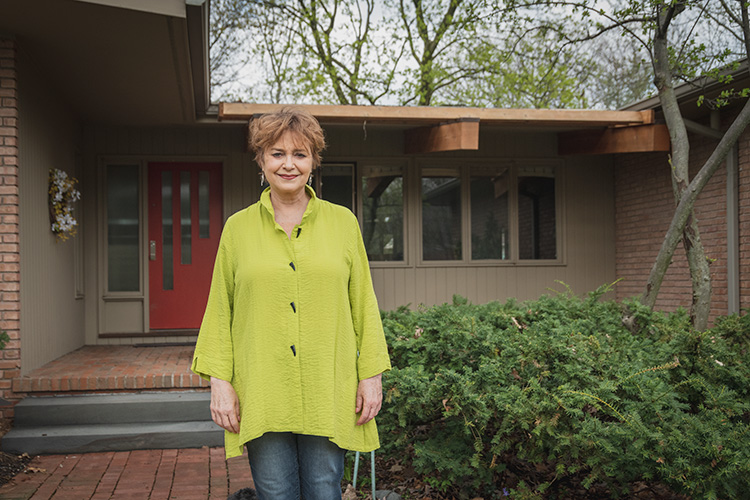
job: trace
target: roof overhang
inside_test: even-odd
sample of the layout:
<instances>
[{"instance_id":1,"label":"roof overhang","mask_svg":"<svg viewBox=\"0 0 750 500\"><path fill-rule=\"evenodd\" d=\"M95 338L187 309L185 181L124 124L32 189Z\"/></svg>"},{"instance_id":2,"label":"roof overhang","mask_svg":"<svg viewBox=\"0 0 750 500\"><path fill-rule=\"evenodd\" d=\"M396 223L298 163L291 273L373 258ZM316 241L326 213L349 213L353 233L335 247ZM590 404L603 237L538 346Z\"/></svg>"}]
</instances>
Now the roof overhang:
<instances>
[{"instance_id":1,"label":"roof overhang","mask_svg":"<svg viewBox=\"0 0 750 500\"><path fill-rule=\"evenodd\" d=\"M723 83L714 78L702 77L676 86L674 90L678 103L685 118L695 120L710 113L711 109L706 105L699 105L699 98L709 99L716 98L721 92L731 89L738 91L744 88L750 87L750 69L747 59L739 61L738 67L722 72L722 76L730 78L728 83ZM625 111L642 111L653 110L657 112L657 116L661 114L661 103L658 95L631 104L621 109Z\"/></svg>"},{"instance_id":2,"label":"roof overhang","mask_svg":"<svg viewBox=\"0 0 750 500\"><path fill-rule=\"evenodd\" d=\"M77 116L87 122L147 126L194 123L208 108L208 3L181 0L3 0L0 32L14 36L24 56L29 59L39 75Z\"/></svg>"},{"instance_id":3,"label":"roof overhang","mask_svg":"<svg viewBox=\"0 0 750 500\"><path fill-rule=\"evenodd\" d=\"M322 125L352 124L383 125L399 126L405 129L405 154L458 150L475 150L479 148L479 125L486 126L552 131L561 134L577 133L574 149L566 145L566 140L558 140L560 154L603 154L642 151L665 151L663 140L643 141L644 136L665 137L665 127L654 123L654 114L652 110L632 111L542 109L512 109L449 107L352 106L346 105L299 105L318 119ZM219 119L249 121L256 116L276 111L285 105L278 104L221 103L219 109ZM624 132L631 131L638 126L638 134Z\"/></svg>"}]
</instances>

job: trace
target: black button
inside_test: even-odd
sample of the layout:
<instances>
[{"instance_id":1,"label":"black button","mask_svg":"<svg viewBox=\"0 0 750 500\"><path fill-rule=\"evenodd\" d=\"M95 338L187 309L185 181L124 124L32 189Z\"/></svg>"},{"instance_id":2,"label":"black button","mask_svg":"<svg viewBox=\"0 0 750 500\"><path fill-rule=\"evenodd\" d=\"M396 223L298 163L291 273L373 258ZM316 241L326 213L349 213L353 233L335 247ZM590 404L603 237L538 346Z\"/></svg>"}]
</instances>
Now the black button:
<instances>
[{"instance_id":1,"label":"black button","mask_svg":"<svg viewBox=\"0 0 750 500\"><path fill-rule=\"evenodd\" d=\"M296 307L294 302L291 302L290 304L294 312L296 313Z\"/></svg>"},{"instance_id":2,"label":"black button","mask_svg":"<svg viewBox=\"0 0 750 500\"><path fill-rule=\"evenodd\" d=\"M299 228L298 229L296 237L298 238L300 235L301 231L301 227Z\"/></svg>"},{"instance_id":3,"label":"black button","mask_svg":"<svg viewBox=\"0 0 750 500\"><path fill-rule=\"evenodd\" d=\"M296 268L293 262L290 262L289 264L294 271L296 271Z\"/></svg>"},{"instance_id":4,"label":"black button","mask_svg":"<svg viewBox=\"0 0 750 500\"><path fill-rule=\"evenodd\" d=\"M296 352L295 347L296 346L292 345L290 347L292 351L294 356L296 356Z\"/></svg>"}]
</instances>

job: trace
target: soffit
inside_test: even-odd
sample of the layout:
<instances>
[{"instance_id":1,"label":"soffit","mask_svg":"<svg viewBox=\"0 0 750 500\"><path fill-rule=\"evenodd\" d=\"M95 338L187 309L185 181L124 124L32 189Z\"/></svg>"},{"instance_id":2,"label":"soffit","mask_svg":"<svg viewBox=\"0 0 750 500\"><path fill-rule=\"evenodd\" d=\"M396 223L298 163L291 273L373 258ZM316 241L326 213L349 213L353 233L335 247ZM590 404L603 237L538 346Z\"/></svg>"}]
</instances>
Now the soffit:
<instances>
[{"instance_id":1,"label":"soffit","mask_svg":"<svg viewBox=\"0 0 750 500\"><path fill-rule=\"evenodd\" d=\"M729 83L723 83L712 78L702 77L676 86L674 90L683 116L692 120L699 120L710 113L711 109L707 104L699 105L699 98L712 99L718 97L723 91L731 89L739 91L750 86L750 70L747 59L739 61L739 68L725 71L721 74L730 78ZM621 108L625 111L633 111L654 110L661 116L661 103L658 96L654 96L634 103ZM744 104L745 99L731 102L732 106L740 103ZM659 115L658 120L664 119Z\"/></svg>"},{"instance_id":2,"label":"soffit","mask_svg":"<svg viewBox=\"0 0 750 500\"><path fill-rule=\"evenodd\" d=\"M33 62L38 72L82 120L89 122L122 125L160 125L189 123L196 119L188 48L187 25L185 18L128 9L128 4L136 0L120 1L117 7L82 1L64 0L3 0L0 32L15 35L19 50L24 51ZM166 2L174 8L174 1Z\"/></svg>"},{"instance_id":3,"label":"soffit","mask_svg":"<svg viewBox=\"0 0 750 500\"><path fill-rule=\"evenodd\" d=\"M184 0L160 0L156 1L152 0L75 0L77 1L109 6L152 13L184 18L186 15L186 8Z\"/></svg>"}]
</instances>

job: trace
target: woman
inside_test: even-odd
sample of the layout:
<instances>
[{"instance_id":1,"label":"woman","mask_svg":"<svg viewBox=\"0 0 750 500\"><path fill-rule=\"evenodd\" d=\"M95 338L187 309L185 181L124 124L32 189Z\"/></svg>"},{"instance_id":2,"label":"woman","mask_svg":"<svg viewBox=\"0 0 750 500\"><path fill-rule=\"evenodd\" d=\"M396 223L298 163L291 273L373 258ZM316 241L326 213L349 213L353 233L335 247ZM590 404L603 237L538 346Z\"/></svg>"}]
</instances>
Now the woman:
<instances>
[{"instance_id":1,"label":"woman","mask_svg":"<svg viewBox=\"0 0 750 500\"><path fill-rule=\"evenodd\" d=\"M211 411L213 420L225 430L226 458L241 455L245 444L259 499L340 499L345 449L367 452L380 446L374 419L382 403L381 372L391 369L366 255L357 220L348 209L318 199L309 184L325 145L323 131L314 116L295 107L253 119L250 138L263 179L269 182L259 202L231 216L224 227L216 259L210 294L193 358L192 371L211 381Z\"/></svg>"}]
</instances>

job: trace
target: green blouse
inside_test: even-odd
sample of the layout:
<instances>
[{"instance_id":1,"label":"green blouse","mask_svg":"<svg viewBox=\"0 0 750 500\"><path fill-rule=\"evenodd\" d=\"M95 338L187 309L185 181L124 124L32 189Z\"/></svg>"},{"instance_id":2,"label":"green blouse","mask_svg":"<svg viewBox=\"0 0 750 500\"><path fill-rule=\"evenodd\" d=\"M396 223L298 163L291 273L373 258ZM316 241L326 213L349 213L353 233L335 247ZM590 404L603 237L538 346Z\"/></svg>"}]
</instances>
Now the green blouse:
<instances>
[{"instance_id":1,"label":"green blouse","mask_svg":"<svg viewBox=\"0 0 750 500\"><path fill-rule=\"evenodd\" d=\"M239 398L241 417L239 434L225 432L226 458L241 455L245 443L267 432L290 432L327 437L341 448L364 452L379 448L379 442L375 420L358 427L355 407L358 382L391 369L378 306L373 289L366 252L355 216L346 208L318 199L308 186L309 202L300 224L295 227L290 238L275 221L269 188L262 193L260 201L231 216L225 224L216 258L211 288L192 363L192 371L206 379L214 377L231 382Z\"/></svg>"}]
</instances>

